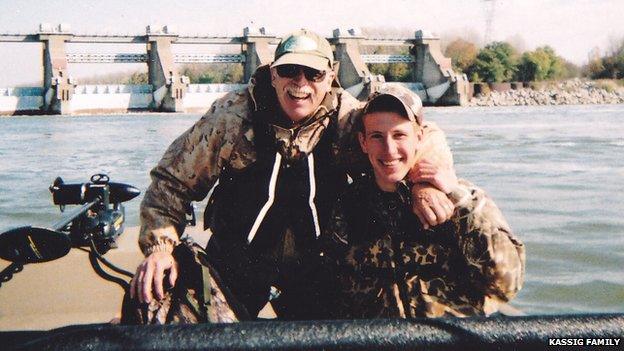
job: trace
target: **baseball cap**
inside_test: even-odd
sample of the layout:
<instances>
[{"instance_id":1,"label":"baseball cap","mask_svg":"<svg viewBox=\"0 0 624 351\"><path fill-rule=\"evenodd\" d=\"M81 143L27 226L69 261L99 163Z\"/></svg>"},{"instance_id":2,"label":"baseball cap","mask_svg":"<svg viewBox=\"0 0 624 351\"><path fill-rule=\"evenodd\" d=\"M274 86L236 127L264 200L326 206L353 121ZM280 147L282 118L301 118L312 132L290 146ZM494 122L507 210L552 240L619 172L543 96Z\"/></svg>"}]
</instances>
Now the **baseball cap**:
<instances>
[{"instance_id":1,"label":"baseball cap","mask_svg":"<svg viewBox=\"0 0 624 351\"><path fill-rule=\"evenodd\" d=\"M333 68L333 54L331 46L327 40L313 32L305 29L301 29L290 34L282 39L276 48L274 61L270 67L274 67L287 64L295 64L310 67L319 70L325 70Z\"/></svg>"},{"instance_id":2,"label":"baseball cap","mask_svg":"<svg viewBox=\"0 0 624 351\"><path fill-rule=\"evenodd\" d=\"M423 123L422 108L423 107L421 99L417 94L406 88L400 85L388 84L383 84L379 90L371 94L363 110L363 114L367 114L372 107L380 103L383 97L395 99L401 103L409 120L414 121L420 125ZM377 110L379 107L375 107Z\"/></svg>"}]
</instances>

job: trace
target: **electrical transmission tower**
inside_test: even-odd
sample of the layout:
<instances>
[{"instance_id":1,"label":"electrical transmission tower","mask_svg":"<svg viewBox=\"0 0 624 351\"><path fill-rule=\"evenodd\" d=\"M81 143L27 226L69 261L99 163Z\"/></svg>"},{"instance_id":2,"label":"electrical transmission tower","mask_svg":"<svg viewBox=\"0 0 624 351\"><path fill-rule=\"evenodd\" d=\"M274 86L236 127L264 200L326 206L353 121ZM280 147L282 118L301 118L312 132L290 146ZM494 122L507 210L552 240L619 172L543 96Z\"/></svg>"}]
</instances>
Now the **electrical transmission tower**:
<instances>
[{"instance_id":1,"label":"electrical transmission tower","mask_svg":"<svg viewBox=\"0 0 624 351\"><path fill-rule=\"evenodd\" d=\"M495 14L496 0L483 0L485 7L485 25L484 46L491 42L492 37L493 27L493 23Z\"/></svg>"}]
</instances>

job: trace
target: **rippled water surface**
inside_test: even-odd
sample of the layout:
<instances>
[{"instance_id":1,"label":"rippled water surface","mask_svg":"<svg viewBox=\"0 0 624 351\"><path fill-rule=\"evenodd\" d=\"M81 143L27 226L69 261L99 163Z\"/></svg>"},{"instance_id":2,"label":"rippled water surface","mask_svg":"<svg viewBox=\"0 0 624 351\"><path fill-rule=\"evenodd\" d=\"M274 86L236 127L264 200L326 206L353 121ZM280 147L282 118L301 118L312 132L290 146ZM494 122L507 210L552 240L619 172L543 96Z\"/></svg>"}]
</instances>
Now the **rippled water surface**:
<instances>
[{"instance_id":1,"label":"rippled water surface","mask_svg":"<svg viewBox=\"0 0 624 351\"><path fill-rule=\"evenodd\" d=\"M517 235L527 245L527 273L525 286L513 304L528 313L624 312L624 152L624 105L599 106L517 107L491 108L429 108L425 118L436 121L445 131L453 151L458 174L485 188L501 208ZM58 210L52 206L48 187L57 175L67 182L84 182L94 173L107 172L113 181L133 184L143 191L149 183L149 171L157 162L168 145L181 133L192 125L200 115L160 114L134 114L102 116L44 116L0 118L0 231L26 224L46 226L58 218ZM139 198L126 204L127 225L138 225Z\"/></svg>"}]
</instances>

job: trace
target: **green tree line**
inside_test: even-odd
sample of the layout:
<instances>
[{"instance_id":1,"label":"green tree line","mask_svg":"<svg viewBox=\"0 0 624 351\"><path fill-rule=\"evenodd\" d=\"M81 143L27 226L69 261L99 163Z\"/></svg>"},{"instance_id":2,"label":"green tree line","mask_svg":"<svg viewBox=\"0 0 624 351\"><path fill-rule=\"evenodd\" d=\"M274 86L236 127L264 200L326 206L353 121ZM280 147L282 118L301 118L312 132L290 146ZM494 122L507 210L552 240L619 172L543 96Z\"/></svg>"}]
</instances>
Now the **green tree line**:
<instances>
[{"instance_id":1,"label":"green tree line","mask_svg":"<svg viewBox=\"0 0 624 351\"><path fill-rule=\"evenodd\" d=\"M455 70L466 73L472 82L498 82L555 80L579 76L580 72L579 68L556 54L555 50L548 46L540 47L532 51L528 51L521 54L508 42L493 42L480 49L474 44L463 39L458 39L451 42L446 48L444 54L451 59ZM410 81L412 76L412 66L403 62L398 64L368 64L371 73L383 75L387 81ZM404 47L395 48L378 46L361 49L364 54L398 54L405 55L409 54L409 49Z\"/></svg>"},{"instance_id":2,"label":"green tree line","mask_svg":"<svg viewBox=\"0 0 624 351\"><path fill-rule=\"evenodd\" d=\"M588 76L594 79L624 79L624 37L612 44L612 48L602 57L598 56L591 58L588 64L584 69L584 73Z\"/></svg>"},{"instance_id":3,"label":"green tree line","mask_svg":"<svg viewBox=\"0 0 624 351\"><path fill-rule=\"evenodd\" d=\"M497 82L554 80L579 76L579 68L557 55L554 49L548 46L540 47L532 51L520 53L508 42L492 42L479 50L475 44L462 39L455 39L446 47L445 55L451 59L456 70L466 73L472 82Z\"/></svg>"}]
</instances>

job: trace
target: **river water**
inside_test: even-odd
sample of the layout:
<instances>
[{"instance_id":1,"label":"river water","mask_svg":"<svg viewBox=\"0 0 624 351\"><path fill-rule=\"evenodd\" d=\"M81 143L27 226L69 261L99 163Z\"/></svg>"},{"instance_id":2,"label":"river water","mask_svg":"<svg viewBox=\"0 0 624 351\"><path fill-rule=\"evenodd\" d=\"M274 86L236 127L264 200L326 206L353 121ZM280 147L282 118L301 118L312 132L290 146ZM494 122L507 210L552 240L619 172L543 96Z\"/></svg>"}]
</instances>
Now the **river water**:
<instances>
[{"instance_id":1,"label":"river water","mask_svg":"<svg viewBox=\"0 0 624 351\"><path fill-rule=\"evenodd\" d=\"M437 122L446 133L453 151L458 175L472 181L487 190L502 210L516 234L527 246L526 284L514 302L515 306L530 314L609 312L624 312L624 162L624 105L472 108L428 108L426 118ZM28 116L0 118L0 231L25 224L47 226L59 218L59 212L52 205L48 187L58 175L68 182L84 182L94 173L107 173L113 181L132 184L144 191L149 183L149 171L157 162L168 145L198 119L200 115L162 114L129 114L94 116ZM127 226L138 225L139 198L126 203Z\"/></svg>"}]
</instances>

